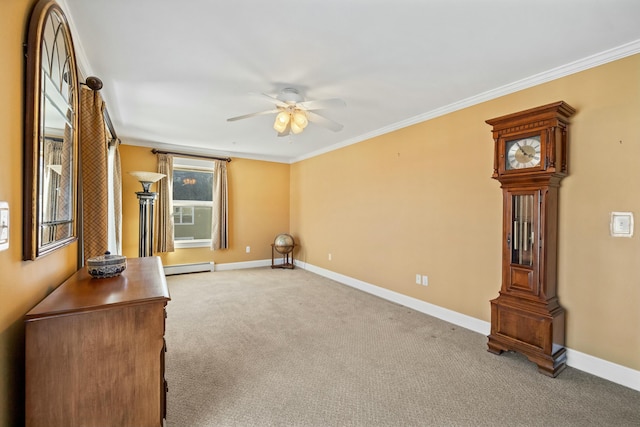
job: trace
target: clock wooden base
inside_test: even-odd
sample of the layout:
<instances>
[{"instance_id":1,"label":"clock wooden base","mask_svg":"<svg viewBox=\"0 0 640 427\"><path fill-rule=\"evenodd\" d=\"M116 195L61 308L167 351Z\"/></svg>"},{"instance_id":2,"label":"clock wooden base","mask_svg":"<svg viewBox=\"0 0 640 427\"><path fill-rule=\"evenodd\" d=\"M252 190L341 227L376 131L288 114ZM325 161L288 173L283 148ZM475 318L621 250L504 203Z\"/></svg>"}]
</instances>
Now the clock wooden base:
<instances>
[{"instance_id":1,"label":"clock wooden base","mask_svg":"<svg viewBox=\"0 0 640 427\"><path fill-rule=\"evenodd\" d=\"M524 355L532 362L537 364L539 372L551 377L556 377L566 366L566 350L564 346L565 316L564 309L557 303L557 299L544 303L533 301L529 302L506 295L502 295L491 301L491 333L488 337L488 351L497 354L510 350L518 352Z\"/></svg>"}]
</instances>

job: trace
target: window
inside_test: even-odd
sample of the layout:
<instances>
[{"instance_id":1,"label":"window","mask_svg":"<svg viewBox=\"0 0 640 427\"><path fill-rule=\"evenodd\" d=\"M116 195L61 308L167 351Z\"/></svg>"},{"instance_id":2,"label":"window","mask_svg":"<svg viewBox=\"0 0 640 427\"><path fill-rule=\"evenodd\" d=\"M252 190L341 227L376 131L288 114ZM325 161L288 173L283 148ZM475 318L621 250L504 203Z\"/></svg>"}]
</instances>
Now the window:
<instances>
[{"instance_id":1,"label":"window","mask_svg":"<svg viewBox=\"0 0 640 427\"><path fill-rule=\"evenodd\" d=\"M211 246L213 195L213 161L181 158L175 157L173 167L173 203L174 239L176 248Z\"/></svg>"},{"instance_id":2,"label":"window","mask_svg":"<svg viewBox=\"0 0 640 427\"><path fill-rule=\"evenodd\" d=\"M122 254L121 230L122 214L122 201L121 190L116 192L116 181L118 181L117 188L121 188L120 167L118 148L119 141L113 139L110 132L107 127L108 138L112 141L108 146L108 155L107 159L108 163L107 169L108 189L108 234L107 247L111 254Z\"/></svg>"},{"instance_id":3,"label":"window","mask_svg":"<svg viewBox=\"0 0 640 427\"><path fill-rule=\"evenodd\" d=\"M193 217L194 213L194 206L174 206L174 225L195 225Z\"/></svg>"}]
</instances>

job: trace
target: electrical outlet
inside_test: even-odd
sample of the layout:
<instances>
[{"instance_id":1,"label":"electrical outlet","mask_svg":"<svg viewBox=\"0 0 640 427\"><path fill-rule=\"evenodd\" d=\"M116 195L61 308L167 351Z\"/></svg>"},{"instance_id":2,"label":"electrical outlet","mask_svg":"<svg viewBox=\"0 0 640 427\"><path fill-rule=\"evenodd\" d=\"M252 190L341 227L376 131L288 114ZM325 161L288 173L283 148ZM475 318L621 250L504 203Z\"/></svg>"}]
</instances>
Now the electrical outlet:
<instances>
[{"instance_id":1,"label":"electrical outlet","mask_svg":"<svg viewBox=\"0 0 640 427\"><path fill-rule=\"evenodd\" d=\"M422 277L422 285L424 286L428 286L428 276L424 275Z\"/></svg>"},{"instance_id":2,"label":"electrical outlet","mask_svg":"<svg viewBox=\"0 0 640 427\"><path fill-rule=\"evenodd\" d=\"M332 259L332 255L330 252L328 255L328 260L331 261Z\"/></svg>"},{"instance_id":3,"label":"electrical outlet","mask_svg":"<svg viewBox=\"0 0 640 427\"><path fill-rule=\"evenodd\" d=\"M421 283L421 276L420 274L416 274L416 284L420 285Z\"/></svg>"},{"instance_id":4,"label":"electrical outlet","mask_svg":"<svg viewBox=\"0 0 640 427\"><path fill-rule=\"evenodd\" d=\"M250 253L251 249L250 246L246 246L246 253Z\"/></svg>"}]
</instances>

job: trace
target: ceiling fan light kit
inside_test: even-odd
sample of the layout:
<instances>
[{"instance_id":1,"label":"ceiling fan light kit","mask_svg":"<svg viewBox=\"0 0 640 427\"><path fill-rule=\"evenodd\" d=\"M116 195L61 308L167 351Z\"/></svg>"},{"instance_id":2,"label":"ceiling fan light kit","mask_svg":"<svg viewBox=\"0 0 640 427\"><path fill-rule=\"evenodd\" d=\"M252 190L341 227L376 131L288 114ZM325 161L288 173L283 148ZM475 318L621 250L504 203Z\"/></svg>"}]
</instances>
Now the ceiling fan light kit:
<instances>
[{"instance_id":1,"label":"ceiling fan light kit","mask_svg":"<svg viewBox=\"0 0 640 427\"><path fill-rule=\"evenodd\" d=\"M305 129L308 124L308 120L305 112L301 110L295 110L291 111L289 108L281 111L276 117L273 128L280 134L285 133L289 125L291 130L295 134L299 134Z\"/></svg>"},{"instance_id":2,"label":"ceiling fan light kit","mask_svg":"<svg viewBox=\"0 0 640 427\"><path fill-rule=\"evenodd\" d=\"M276 97L262 93L261 95L277 106L275 110L269 110L228 118L227 121L233 121L266 114L277 113L273 126L274 129L278 132L278 136L285 136L291 133L298 134L302 132L307 126L310 121L325 127L336 132L342 129L342 125L318 114L314 112L316 110L341 106L345 106L345 102L340 99L332 99L313 101L305 101L296 88L285 88Z\"/></svg>"}]
</instances>

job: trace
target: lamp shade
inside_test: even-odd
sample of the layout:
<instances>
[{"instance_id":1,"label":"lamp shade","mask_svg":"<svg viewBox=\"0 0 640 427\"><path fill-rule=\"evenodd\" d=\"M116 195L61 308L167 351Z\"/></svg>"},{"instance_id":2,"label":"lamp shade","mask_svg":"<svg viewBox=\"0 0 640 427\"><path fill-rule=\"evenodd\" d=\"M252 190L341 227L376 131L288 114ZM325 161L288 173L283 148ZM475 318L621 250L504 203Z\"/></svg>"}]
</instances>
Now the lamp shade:
<instances>
[{"instance_id":1,"label":"lamp shade","mask_svg":"<svg viewBox=\"0 0 640 427\"><path fill-rule=\"evenodd\" d=\"M292 122L291 120L291 130L294 134L298 134L302 132L304 129L304 128L298 125L294 119Z\"/></svg>"},{"instance_id":2,"label":"lamp shade","mask_svg":"<svg viewBox=\"0 0 640 427\"><path fill-rule=\"evenodd\" d=\"M142 184L144 192L149 192L151 184L158 181L166 176L166 175L160 173L144 171L133 171L128 173L133 176Z\"/></svg>"},{"instance_id":3,"label":"lamp shade","mask_svg":"<svg viewBox=\"0 0 640 427\"><path fill-rule=\"evenodd\" d=\"M281 111L276 117L275 121L273 126L275 130L281 133L285 131L290 121L290 114L286 111Z\"/></svg>"},{"instance_id":4,"label":"lamp shade","mask_svg":"<svg viewBox=\"0 0 640 427\"><path fill-rule=\"evenodd\" d=\"M302 129L303 129L307 126L308 122L307 116L305 111L300 110L296 110L293 114L293 121L296 125Z\"/></svg>"}]
</instances>

